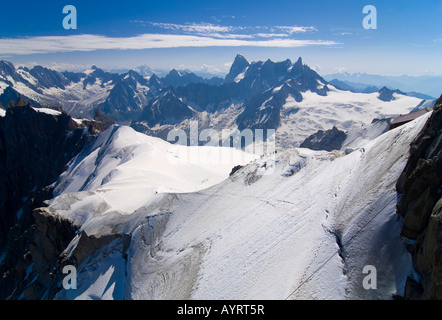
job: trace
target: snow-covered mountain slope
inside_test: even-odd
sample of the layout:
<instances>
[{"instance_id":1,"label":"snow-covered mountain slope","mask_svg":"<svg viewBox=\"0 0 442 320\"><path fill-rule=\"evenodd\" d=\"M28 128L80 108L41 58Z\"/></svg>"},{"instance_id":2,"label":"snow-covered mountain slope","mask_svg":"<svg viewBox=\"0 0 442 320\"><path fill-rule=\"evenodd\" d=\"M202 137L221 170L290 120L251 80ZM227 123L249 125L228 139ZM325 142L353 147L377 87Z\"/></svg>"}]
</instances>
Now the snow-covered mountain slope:
<instances>
[{"instance_id":1,"label":"snow-covered mountain slope","mask_svg":"<svg viewBox=\"0 0 442 320\"><path fill-rule=\"evenodd\" d=\"M46 214L59 216L74 222L81 230L65 250L66 255L78 263L78 290L60 290L55 298L62 299L343 299L349 298L388 299L395 293L402 294L405 278L413 272L410 257L399 235L401 222L395 211L397 199L395 184L406 163L409 145L425 124L428 114L412 122L382 135L348 155L299 149L278 152L276 160L272 157L258 159L226 179L227 170L218 177L221 182L205 189L203 180L214 174L201 165L188 176L184 171L193 168L187 161L172 168L164 162L164 152L171 150L163 142L134 133L130 129L114 127L103 134L92 148L73 161L56 186L59 194L45 210ZM377 268L377 290L363 289L363 269L367 264ZM105 242L93 251L85 246L88 236ZM176 191L194 191L184 193L156 193L160 185Z\"/></svg>"},{"instance_id":2,"label":"snow-covered mountain slope","mask_svg":"<svg viewBox=\"0 0 442 320\"><path fill-rule=\"evenodd\" d=\"M52 105L57 102L62 104L64 110L68 113L76 116L77 117L87 117L91 118L96 105L105 101L109 94L109 91L113 88L114 84L110 82L104 84L98 79L92 84L84 85L82 81L70 84L63 89L57 88L52 88L44 89L42 94L27 93L27 96L31 97L35 100L40 101L44 104Z\"/></svg>"},{"instance_id":3,"label":"snow-covered mountain slope","mask_svg":"<svg viewBox=\"0 0 442 320\"><path fill-rule=\"evenodd\" d=\"M116 76L105 72L95 67L82 73L61 73L41 66L37 66L30 70L27 68L20 68L16 69L11 63L4 61L0 61L0 94L1 95L6 87L11 87L21 95L43 105L58 106L62 106L66 112L78 117L82 116L92 118L93 111L98 104L105 101L110 91L115 86Z\"/></svg>"},{"instance_id":4,"label":"snow-covered mountain slope","mask_svg":"<svg viewBox=\"0 0 442 320\"><path fill-rule=\"evenodd\" d=\"M388 117L387 119L375 119L372 123L368 124L364 124L357 128L351 129L346 133L346 138L341 147L341 150L345 151L347 149L356 149L361 147L370 141L376 138L389 130L391 121Z\"/></svg>"},{"instance_id":5,"label":"snow-covered mountain slope","mask_svg":"<svg viewBox=\"0 0 442 320\"><path fill-rule=\"evenodd\" d=\"M258 156L230 148L200 147L188 147L177 145L173 145L161 139L150 137L135 131L129 127L114 125L101 134L96 142L72 160L68 170L61 175L54 189L54 195L60 195L69 194L75 192L85 192L90 199L94 197L101 202L109 205L101 214L116 210L123 214L131 214L157 193L172 193L194 192L209 187L226 179L234 166L248 164ZM60 201L56 198L54 205Z\"/></svg>"}]
</instances>

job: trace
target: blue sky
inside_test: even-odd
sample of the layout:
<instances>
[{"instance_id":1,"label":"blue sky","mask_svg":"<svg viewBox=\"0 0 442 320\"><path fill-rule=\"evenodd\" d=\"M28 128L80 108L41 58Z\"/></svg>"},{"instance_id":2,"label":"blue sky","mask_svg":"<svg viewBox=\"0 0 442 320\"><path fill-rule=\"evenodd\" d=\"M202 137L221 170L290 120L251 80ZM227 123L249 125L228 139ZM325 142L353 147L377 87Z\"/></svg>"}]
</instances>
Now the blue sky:
<instances>
[{"instance_id":1,"label":"blue sky","mask_svg":"<svg viewBox=\"0 0 442 320\"><path fill-rule=\"evenodd\" d=\"M250 61L271 59L275 61L290 59L295 61L300 55L305 63L316 69L322 74L337 72L361 72L388 75L442 75L442 0L394 0L362 1L358 0L264 1L259 0L213 1L146 1L59 0L46 2L10 1L1 5L3 14L0 20L0 59L8 60L16 64L29 66L40 64L62 70L77 70L96 65L106 69L119 68L131 68L144 64L156 69L169 69L173 68L226 73L237 52L242 54ZM362 12L364 5L374 5L377 10L377 30L365 30L361 24L365 16ZM77 10L77 30L64 30L62 23L66 15L61 12L65 5L74 5Z\"/></svg>"}]
</instances>

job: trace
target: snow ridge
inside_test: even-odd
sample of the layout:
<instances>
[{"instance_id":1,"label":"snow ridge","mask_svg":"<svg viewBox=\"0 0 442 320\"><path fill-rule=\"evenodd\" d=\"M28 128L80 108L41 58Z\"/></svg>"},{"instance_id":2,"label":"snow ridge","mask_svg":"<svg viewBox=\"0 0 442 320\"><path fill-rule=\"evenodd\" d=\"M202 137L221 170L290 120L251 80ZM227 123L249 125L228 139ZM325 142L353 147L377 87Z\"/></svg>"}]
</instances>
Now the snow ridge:
<instances>
[{"instance_id":1,"label":"snow ridge","mask_svg":"<svg viewBox=\"0 0 442 320\"><path fill-rule=\"evenodd\" d=\"M198 182L193 192L177 193L172 190L165 193L143 192L148 184L140 184L139 175L132 175L128 163L137 167L137 157L146 161L149 149L162 150L163 141L142 137L125 127L111 129L98 139L95 147L75 161L58 183L58 195L46 210L69 219L90 235L101 236L117 232L131 235L130 244L126 252L127 260L121 255L110 256L97 252L94 259L111 258L99 269L93 269L89 260L79 266L79 275L84 281L81 295L75 296L63 290L56 296L61 299L65 297L83 299L94 298L99 291L101 298L150 299L391 299L393 294L401 294L406 276L413 272L410 257L399 237L401 223L395 212L396 198L395 183L407 160L406 149L425 123L429 115L425 115L413 122L384 134L349 154L294 149L278 153L273 174L262 176L262 172L269 169L269 158L258 159L239 170L231 177L225 176L205 189ZM365 290L362 286L363 275L362 270L365 265L374 265L379 273L378 290ZM75 169L96 161L102 149L97 172L90 176L88 169L79 183L75 184ZM135 195L136 205L127 205L128 190ZM140 174L152 183L150 177L155 177L155 170ZM164 186L169 180L161 179L153 182ZM85 176L91 177L87 184L83 183ZM173 173L177 176L184 172L178 170ZM125 194L119 200L118 193ZM75 247L75 238L71 246Z\"/></svg>"}]
</instances>

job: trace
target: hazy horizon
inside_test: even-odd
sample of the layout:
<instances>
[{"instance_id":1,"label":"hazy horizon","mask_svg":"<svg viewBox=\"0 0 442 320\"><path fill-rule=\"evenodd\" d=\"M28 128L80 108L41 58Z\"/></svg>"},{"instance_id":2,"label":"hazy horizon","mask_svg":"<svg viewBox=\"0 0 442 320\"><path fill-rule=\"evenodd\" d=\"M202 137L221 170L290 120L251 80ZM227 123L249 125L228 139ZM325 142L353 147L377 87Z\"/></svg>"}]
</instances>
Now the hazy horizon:
<instances>
[{"instance_id":1,"label":"hazy horizon","mask_svg":"<svg viewBox=\"0 0 442 320\"><path fill-rule=\"evenodd\" d=\"M146 67L152 70L156 74L166 74L173 70L191 72L197 75L208 75L221 77L225 77L229 72L230 67L234 60L234 56L231 62L226 64L226 69L222 71L212 70L209 68L194 68L187 66L179 65L168 68L159 68L151 67L148 63L134 65L130 67L126 66L112 66L102 67L99 62L85 65L68 65L53 63L39 63L35 61L24 63L14 62L14 59L2 58L0 60L11 62L16 68L23 67L31 69L35 66L41 66L60 72L83 72L89 70L93 67L96 67L105 71L123 74L130 70L136 71L138 69L142 67ZM325 73L320 70L317 70L316 67L303 62L317 72L322 76L339 75L365 75L387 77L408 77L412 78L433 77L435 78L442 77L442 74L415 74L417 75L403 73L401 74L387 74L363 72L356 71L354 72L336 70L333 72L327 72ZM271 60L274 62L280 62L289 59L294 63L294 59L287 58L280 60ZM260 61L264 61L268 59L250 61L245 57L250 63ZM304 60L304 56L300 58Z\"/></svg>"}]
</instances>

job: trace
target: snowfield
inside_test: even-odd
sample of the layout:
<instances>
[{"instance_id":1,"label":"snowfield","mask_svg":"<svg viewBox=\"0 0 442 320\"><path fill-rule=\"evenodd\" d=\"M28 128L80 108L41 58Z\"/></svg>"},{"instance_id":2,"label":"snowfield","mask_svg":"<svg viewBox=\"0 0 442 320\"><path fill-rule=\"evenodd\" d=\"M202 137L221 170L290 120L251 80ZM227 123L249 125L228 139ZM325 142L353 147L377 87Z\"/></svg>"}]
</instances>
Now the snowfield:
<instances>
[{"instance_id":1,"label":"snowfield","mask_svg":"<svg viewBox=\"0 0 442 320\"><path fill-rule=\"evenodd\" d=\"M62 101L63 108L67 113L79 116L92 117L93 113L92 110L99 104L105 101L109 94L109 91L114 87L110 82L103 85L98 78L94 84L88 84L85 88L83 82L86 78L82 78L80 82L68 84L65 89L55 88L47 88L43 89L43 95L34 95L33 98L39 101L43 101L49 104L54 103L54 101Z\"/></svg>"},{"instance_id":2,"label":"snowfield","mask_svg":"<svg viewBox=\"0 0 442 320\"><path fill-rule=\"evenodd\" d=\"M90 118L93 116L93 109L99 104L105 101L109 94L109 92L113 87L111 82L102 84L99 79L93 84L88 84L85 88L83 82L86 78L82 78L79 82L67 85L64 89L52 87L50 88L40 88L41 92L37 91L20 81L15 81L11 76L3 77L0 74L0 96L9 85L1 80L6 80L11 83L11 87L21 94L38 102L42 105L47 105L58 106L61 104L64 110L68 113L77 116L82 116ZM31 84L38 86L38 81L29 73L21 69L16 69L18 73Z\"/></svg>"},{"instance_id":3,"label":"snowfield","mask_svg":"<svg viewBox=\"0 0 442 320\"><path fill-rule=\"evenodd\" d=\"M78 268L78 290L60 290L56 299L391 299L394 293L402 294L406 277L413 273L411 260L400 237L401 220L395 212L397 198L395 184L407 161L409 145L421 129L431 112L415 121L386 133L346 156L339 152L320 152L303 149L294 149L277 153L276 164L269 158L257 159L228 178L228 167L190 163L186 160L172 166L165 160L165 152L178 153L166 142L138 134L126 127L112 127L100 136L95 145L75 159L56 185L57 195L45 211L71 220L89 235L100 237L115 234L130 235L130 244L125 244L122 238L117 238L85 259ZM377 269L377 290L365 290L362 285L365 275L361 272L367 264ZM72 255L79 241L78 235L66 249L66 254ZM249 155L244 164L255 158ZM270 168L273 174L263 175Z\"/></svg>"},{"instance_id":4,"label":"snowfield","mask_svg":"<svg viewBox=\"0 0 442 320\"><path fill-rule=\"evenodd\" d=\"M74 159L66 172L61 175L54 191L55 195L69 194L75 192L91 192L97 195L96 200L104 202L108 208L102 214L116 210L123 214L131 214L157 193L175 193L194 192L209 187L226 179L234 166L248 164L258 157L235 149L227 148L203 147L187 147L171 144L158 138L150 137L135 131L130 127L114 125L100 135L93 145ZM53 203L59 202L57 197Z\"/></svg>"},{"instance_id":5,"label":"snowfield","mask_svg":"<svg viewBox=\"0 0 442 320\"><path fill-rule=\"evenodd\" d=\"M330 90L325 97L309 91L302 93L303 101L298 103L293 97L289 96L286 101L281 113L281 124L278 130L278 149L284 149L288 147L298 146L309 136L315 133L319 130L328 130L335 126L340 130L345 131L355 130L365 125L369 125L374 119L383 119L396 117L402 114L407 114L423 101L417 98L407 96L394 93L395 100L387 102L378 99L379 93L365 94L339 90L328 84Z\"/></svg>"}]
</instances>

